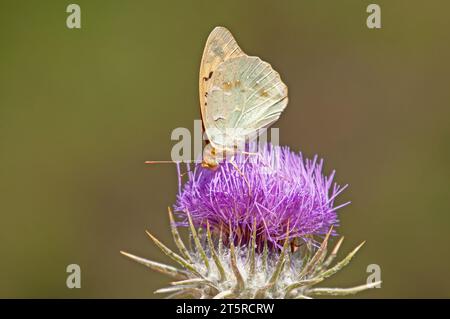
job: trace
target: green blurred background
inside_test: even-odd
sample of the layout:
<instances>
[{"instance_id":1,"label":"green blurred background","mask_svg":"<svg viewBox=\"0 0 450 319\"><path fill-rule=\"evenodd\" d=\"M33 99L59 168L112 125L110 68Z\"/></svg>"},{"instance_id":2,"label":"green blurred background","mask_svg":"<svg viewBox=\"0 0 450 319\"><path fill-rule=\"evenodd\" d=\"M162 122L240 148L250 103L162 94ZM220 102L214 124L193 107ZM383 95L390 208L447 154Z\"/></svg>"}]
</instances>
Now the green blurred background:
<instances>
[{"instance_id":1,"label":"green blurred background","mask_svg":"<svg viewBox=\"0 0 450 319\"><path fill-rule=\"evenodd\" d=\"M289 86L290 104L276 125L280 130L281 142L310 156L318 154L326 160L326 172L337 169L337 182L351 185L340 198L340 202L351 200L352 204L339 212L342 224L339 230L346 238L342 251L348 251L365 239L367 243L352 264L327 283L344 287L365 282L367 264L381 265L383 286L357 296L370 298L395 297L450 297L450 227L449 170L450 156L449 62L450 46L449 1L376 1L382 8L382 30L369 30L366 26L366 8L370 1L354 0L328 1L73 1L81 6L82 30L71 30L66 27L66 7L71 1L34 1L0 0L0 297L135 297L154 298L152 291L169 281L121 256L120 249L160 261L169 261L150 243L143 230L148 229L172 247L165 208L174 202L177 188L176 171L173 165L146 167L143 162L150 159L169 159L173 143L169 135L175 127L193 128L193 120L199 118L197 76L202 51L207 36L216 24L228 27L246 52L270 62ZM66 265L77 263L82 269L81 289L67 289L66 284Z\"/></svg>"}]
</instances>

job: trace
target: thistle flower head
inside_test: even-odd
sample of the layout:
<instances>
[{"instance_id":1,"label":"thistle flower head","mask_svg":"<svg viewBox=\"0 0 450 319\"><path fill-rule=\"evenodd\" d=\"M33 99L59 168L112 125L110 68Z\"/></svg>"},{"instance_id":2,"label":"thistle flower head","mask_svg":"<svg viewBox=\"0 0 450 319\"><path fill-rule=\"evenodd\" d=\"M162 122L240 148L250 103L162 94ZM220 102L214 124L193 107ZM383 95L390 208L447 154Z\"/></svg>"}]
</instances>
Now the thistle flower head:
<instances>
[{"instance_id":1,"label":"thistle flower head","mask_svg":"<svg viewBox=\"0 0 450 319\"><path fill-rule=\"evenodd\" d=\"M323 162L316 157L312 159L304 159L301 153L294 153L287 147L282 147L267 144L260 146L257 154L237 154L234 160L221 163L216 172L206 169L197 164L191 172L188 166L187 182L180 188L175 207L178 216L185 217L179 225L187 225L186 213L190 214L195 225L206 227L206 220L217 234L222 227L226 232L230 226L238 237L234 239L243 245L249 244L253 228L256 223L256 237L257 247L262 247L266 240L270 248L280 250L287 233L290 239L298 238L308 242L314 235L325 235L331 227L339 225L336 210L348 203L335 208L334 201L337 195L346 188L333 183L334 172L327 176L322 174ZM250 145L251 150L256 145ZM181 186L181 176L179 172L180 184Z\"/></svg>"}]
</instances>

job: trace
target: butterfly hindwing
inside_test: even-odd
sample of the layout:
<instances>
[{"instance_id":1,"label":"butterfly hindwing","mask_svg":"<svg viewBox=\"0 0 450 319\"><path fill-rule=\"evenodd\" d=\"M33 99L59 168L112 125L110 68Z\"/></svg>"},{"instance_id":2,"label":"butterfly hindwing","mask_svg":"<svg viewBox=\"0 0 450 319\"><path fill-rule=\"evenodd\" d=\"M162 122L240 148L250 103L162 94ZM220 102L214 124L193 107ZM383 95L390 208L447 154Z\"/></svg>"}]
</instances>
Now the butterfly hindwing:
<instances>
[{"instance_id":1,"label":"butterfly hindwing","mask_svg":"<svg viewBox=\"0 0 450 319\"><path fill-rule=\"evenodd\" d=\"M204 113L204 126L212 144L218 148L232 148L237 143L241 143L243 139L255 137L258 130L269 126L278 119L288 103L287 92L287 86L282 82L278 73L266 62L257 57L242 55L227 60L219 64L211 78L207 99L208 103Z\"/></svg>"}]
</instances>

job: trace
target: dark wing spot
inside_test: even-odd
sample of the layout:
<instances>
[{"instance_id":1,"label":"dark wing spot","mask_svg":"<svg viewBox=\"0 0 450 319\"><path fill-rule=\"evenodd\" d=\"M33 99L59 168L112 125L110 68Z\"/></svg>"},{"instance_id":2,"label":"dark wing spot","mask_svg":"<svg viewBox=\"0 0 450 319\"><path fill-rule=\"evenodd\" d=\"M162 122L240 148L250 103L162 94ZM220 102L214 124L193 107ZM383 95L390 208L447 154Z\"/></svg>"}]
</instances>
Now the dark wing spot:
<instances>
[{"instance_id":1,"label":"dark wing spot","mask_svg":"<svg viewBox=\"0 0 450 319\"><path fill-rule=\"evenodd\" d=\"M209 75L207 76L209 77L203 77L204 82L205 81L208 81L212 76L213 75L213 71L210 71Z\"/></svg>"}]
</instances>

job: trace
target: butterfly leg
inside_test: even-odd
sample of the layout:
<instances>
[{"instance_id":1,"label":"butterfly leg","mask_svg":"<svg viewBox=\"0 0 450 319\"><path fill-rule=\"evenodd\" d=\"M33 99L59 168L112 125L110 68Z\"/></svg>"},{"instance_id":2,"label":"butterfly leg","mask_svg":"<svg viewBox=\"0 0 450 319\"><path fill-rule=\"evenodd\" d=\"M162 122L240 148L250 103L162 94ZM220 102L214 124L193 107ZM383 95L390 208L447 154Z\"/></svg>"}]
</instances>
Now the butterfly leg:
<instances>
[{"instance_id":1,"label":"butterfly leg","mask_svg":"<svg viewBox=\"0 0 450 319\"><path fill-rule=\"evenodd\" d=\"M264 158L261 153L257 152L253 152L241 151L240 153L245 155L258 156L261 161L259 162L272 172L274 171L270 164L266 163L264 159Z\"/></svg>"},{"instance_id":2,"label":"butterfly leg","mask_svg":"<svg viewBox=\"0 0 450 319\"><path fill-rule=\"evenodd\" d=\"M234 160L234 155L233 157L229 162L238 172L244 179L245 182L247 186L249 191L249 195L251 195L252 191L250 184L245 174L241 171L237 165Z\"/></svg>"}]
</instances>

